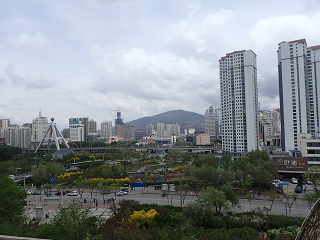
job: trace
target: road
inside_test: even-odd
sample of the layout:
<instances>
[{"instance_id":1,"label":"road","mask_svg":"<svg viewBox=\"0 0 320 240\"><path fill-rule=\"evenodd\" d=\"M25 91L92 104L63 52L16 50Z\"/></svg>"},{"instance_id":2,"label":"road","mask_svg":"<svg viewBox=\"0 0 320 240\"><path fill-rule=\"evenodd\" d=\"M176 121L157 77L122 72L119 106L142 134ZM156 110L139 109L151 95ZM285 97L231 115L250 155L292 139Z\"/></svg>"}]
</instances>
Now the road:
<instances>
[{"instance_id":1,"label":"road","mask_svg":"<svg viewBox=\"0 0 320 240\"><path fill-rule=\"evenodd\" d=\"M91 193L87 192L83 193L82 198L78 195L79 196L63 196L63 200L64 204L70 202L74 202L79 201L83 203L86 198L88 205L90 202L92 207L97 210L99 209L101 210L95 213L98 215L102 212L107 213L105 210L109 208L111 204L108 204L108 199L115 198L115 202L117 203L123 199L132 199L141 203L142 205L143 203L150 204L155 203L159 205L164 205L181 206L180 196L176 194L169 194L163 198L160 191L156 194L154 190L148 190L147 188L143 192L142 189L137 189L134 191L129 191L128 195L118 196L115 197L114 194L105 194L104 198L106 202L104 205L103 196L101 193L94 192L91 200ZM288 207L286 212L285 203L279 200L274 202L272 209L273 210L268 213L278 215L297 216L306 217L309 211L305 203L303 203L299 197L293 205L290 213ZM232 210L235 212L244 212L260 208L261 209L265 208L270 208L270 204L267 200L256 197L251 203L251 207L249 201L240 196L241 197L240 202L241 208L234 207ZM40 195L28 195L28 201L34 202L41 204ZM188 203L193 202L197 200L196 196L186 196L183 206L187 206ZM54 207L53 204L46 208L52 208L52 212L55 212L58 206ZM98 206L96 206L95 200L98 200Z\"/></svg>"}]
</instances>

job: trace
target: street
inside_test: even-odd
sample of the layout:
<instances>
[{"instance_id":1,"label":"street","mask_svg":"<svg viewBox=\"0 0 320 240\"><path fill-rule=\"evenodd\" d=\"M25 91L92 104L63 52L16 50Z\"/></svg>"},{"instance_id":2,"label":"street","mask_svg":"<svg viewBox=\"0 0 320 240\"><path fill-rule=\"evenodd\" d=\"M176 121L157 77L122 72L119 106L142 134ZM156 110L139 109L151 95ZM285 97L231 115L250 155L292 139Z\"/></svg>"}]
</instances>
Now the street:
<instances>
[{"instance_id":1,"label":"street","mask_svg":"<svg viewBox=\"0 0 320 240\"><path fill-rule=\"evenodd\" d=\"M81 199L80 195L76 196L68 196L66 195L62 197L64 205L71 202L78 202L84 203L84 199L86 199L87 203L83 205L91 207L91 211L90 216L98 216L108 218L111 212L109 209L112 203L108 203L108 199L114 198L116 203L124 199L132 199L141 203L142 204L151 204L181 206L180 196L176 194L171 194L170 191L164 198L159 190L156 194L156 190L143 190L137 188L135 191L129 190L128 195L118 196L115 197L113 193L103 195L97 192L93 192L92 197L90 192L84 192ZM285 209L285 203L279 200L275 201L269 214L293 216L306 217L309 211L305 203L299 197L293 205L290 213L289 208ZM251 201L251 207L248 200L240 196L240 202L241 208L233 207L232 211L240 213L260 208L262 211L264 207L270 209L270 205L267 200L257 197ZM58 204L49 204L45 207L49 217L45 221L49 220L53 218L58 208ZM42 206L43 196L39 195L28 195L28 202L35 202L37 206ZM198 197L187 195L182 206L187 206L188 203L196 201ZM29 209L29 218L32 219L35 215L35 209ZM53 198L58 199L62 198L54 196L56 197L44 197L47 199ZM104 199L106 203L102 200Z\"/></svg>"}]
</instances>

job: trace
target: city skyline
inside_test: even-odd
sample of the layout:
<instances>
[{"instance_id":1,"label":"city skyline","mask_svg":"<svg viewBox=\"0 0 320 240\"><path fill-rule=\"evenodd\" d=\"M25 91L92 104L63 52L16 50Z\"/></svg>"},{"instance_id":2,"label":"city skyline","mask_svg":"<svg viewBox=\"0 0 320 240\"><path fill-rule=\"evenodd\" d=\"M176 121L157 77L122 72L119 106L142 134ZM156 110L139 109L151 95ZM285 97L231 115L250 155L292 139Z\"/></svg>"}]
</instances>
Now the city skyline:
<instances>
[{"instance_id":1,"label":"city skyline","mask_svg":"<svg viewBox=\"0 0 320 240\"><path fill-rule=\"evenodd\" d=\"M12 0L3 2L0 17L2 23L0 45L2 56L0 60L0 119L10 119L11 123L23 124L32 121L41 110L43 115L49 118L53 116L60 129L67 128L69 117L88 117L100 123L106 121L114 121L115 111L119 106L126 122L172 110L182 109L202 114L211 104L220 106L219 67L218 60L226 53L236 50L252 49L257 55L258 74L257 72L260 109L272 110L279 107L277 60L277 43L305 38L310 46L319 45L320 6L318 1L272 1L266 2L248 1L244 4L237 1L214 2L210 1L127 1L71 0L62 2L50 1L41 2Z\"/></svg>"}]
</instances>

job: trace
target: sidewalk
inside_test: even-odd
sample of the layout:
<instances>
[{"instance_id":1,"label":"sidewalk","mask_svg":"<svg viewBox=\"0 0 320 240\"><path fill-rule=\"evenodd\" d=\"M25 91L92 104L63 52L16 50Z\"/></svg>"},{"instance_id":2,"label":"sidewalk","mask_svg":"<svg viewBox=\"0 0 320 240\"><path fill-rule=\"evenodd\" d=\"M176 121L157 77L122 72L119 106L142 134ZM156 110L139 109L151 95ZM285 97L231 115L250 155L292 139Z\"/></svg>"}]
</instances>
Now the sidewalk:
<instances>
[{"instance_id":1,"label":"sidewalk","mask_svg":"<svg viewBox=\"0 0 320 240\"><path fill-rule=\"evenodd\" d=\"M90 208L90 210L89 217L94 216L100 217L104 219L108 219L111 216L112 212L110 208L111 207L113 203L108 203L104 204L99 202L97 207L96 208L96 203L80 203L82 204L84 208ZM44 206L45 210L44 209L45 213L44 214L45 218L40 219L40 223L44 223L48 222L54 218L54 217L57 213L60 205L56 204L49 204ZM29 220L37 219L36 218L36 209L34 208L30 208L28 212L27 208L26 207L25 213ZM36 204L36 207L42 207L42 203L40 202ZM70 202L66 202L62 205L67 206Z\"/></svg>"}]
</instances>

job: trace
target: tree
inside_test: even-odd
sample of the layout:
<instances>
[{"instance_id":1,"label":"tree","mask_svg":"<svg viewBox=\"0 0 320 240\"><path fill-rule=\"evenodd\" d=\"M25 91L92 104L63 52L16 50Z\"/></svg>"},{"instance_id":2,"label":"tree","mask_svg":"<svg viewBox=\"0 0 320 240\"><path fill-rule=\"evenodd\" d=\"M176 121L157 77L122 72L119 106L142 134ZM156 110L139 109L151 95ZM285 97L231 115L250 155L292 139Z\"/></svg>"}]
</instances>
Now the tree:
<instances>
[{"instance_id":1,"label":"tree","mask_svg":"<svg viewBox=\"0 0 320 240\"><path fill-rule=\"evenodd\" d=\"M182 203L183 205L187 194L187 193L190 189L191 188L190 185L186 184L181 184L181 187L180 185L176 185L175 188L178 193L179 193L181 201L182 201Z\"/></svg>"},{"instance_id":2,"label":"tree","mask_svg":"<svg viewBox=\"0 0 320 240\"><path fill-rule=\"evenodd\" d=\"M213 187L207 187L203 192L200 198L200 202L206 207L212 208L213 206L215 209L217 214L220 214L222 208L228 208L227 198L224 192Z\"/></svg>"},{"instance_id":3,"label":"tree","mask_svg":"<svg viewBox=\"0 0 320 240\"><path fill-rule=\"evenodd\" d=\"M291 213L291 209L296 200L296 195L293 193L287 193L289 194L284 194L284 198L283 196L282 201L283 202L285 203L286 217L287 215L287 207L289 208L289 212Z\"/></svg>"},{"instance_id":4,"label":"tree","mask_svg":"<svg viewBox=\"0 0 320 240\"><path fill-rule=\"evenodd\" d=\"M248 193L248 194L245 195L245 198L249 201L250 207L250 211L251 209L251 203L253 199L252 195Z\"/></svg>"},{"instance_id":5,"label":"tree","mask_svg":"<svg viewBox=\"0 0 320 240\"><path fill-rule=\"evenodd\" d=\"M316 166L313 166L308 169L308 170L303 173L303 178L305 179L309 179L311 181L314 188L317 189L317 188L320 184L320 167Z\"/></svg>"},{"instance_id":6,"label":"tree","mask_svg":"<svg viewBox=\"0 0 320 240\"><path fill-rule=\"evenodd\" d=\"M193 165L195 165L197 167L208 167L217 168L219 159L212 154L204 154L199 156L193 161Z\"/></svg>"},{"instance_id":7,"label":"tree","mask_svg":"<svg viewBox=\"0 0 320 240\"><path fill-rule=\"evenodd\" d=\"M311 209L314 204L318 199L319 197L319 193L315 192L311 192L313 193L306 193L302 196L302 200L307 206L309 210Z\"/></svg>"},{"instance_id":8,"label":"tree","mask_svg":"<svg viewBox=\"0 0 320 240\"><path fill-rule=\"evenodd\" d=\"M264 196L268 201L270 205L270 211L272 210L273 204L277 199L280 199L280 197L274 188L273 190L271 190L267 192L266 192L263 194Z\"/></svg>"},{"instance_id":9,"label":"tree","mask_svg":"<svg viewBox=\"0 0 320 240\"><path fill-rule=\"evenodd\" d=\"M16 183L5 174L0 174L0 197L1 201L0 208L1 223L11 223L17 225L23 222L24 218L24 206L26 206L26 199L27 195L25 190L17 185Z\"/></svg>"},{"instance_id":10,"label":"tree","mask_svg":"<svg viewBox=\"0 0 320 240\"><path fill-rule=\"evenodd\" d=\"M172 159L173 161L174 162L178 160L181 156L181 150L177 149L169 149L168 152L169 159Z\"/></svg>"},{"instance_id":11,"label":"tree","mask_svg":"<svg viewBox=\"0 0 320 240\"><path fill-rule=\"evenodd\" d=\"M249 152L247 157L243 158L239 158L238 161L234 162L232 166L238 181L251 183L255 182L260 186L267 186L276 176L278 171L276 163L270 160L270 158L267 152L257 149Z\"/></svg>"},{"instance_id":12,"label":"tree","mask_svg":"<svg viewBox=\"0 0 320 240\"><path fill-rule=\"evenodd\" d=\"M238 195L235 193L230 185L226 185L220 188L220 189L225 195L227 200L231 205L232 206L238 206L238 208L240 208L240 204Z\"/></svg>"},{"instance_id":13,"label":"tree","mask_svg":"<svg viewBox=\"0 0 320 240\"><path fill-rule=\"evenodd\" d=\"M66 239L73 239L75 240L84 239L87 234L88 234L88 230L92 230L91 235L96 235L97 228L93 229L92 227L93 223L97 222L99 220L94 217L89 217L90 212L90 208L83 208L82 204L76 203L72 203L65 207L61 205L59 209L52 222L54 226L58 229L61 234L67 237ZM101 224L96 224L99 225Z\"/></svg>"}]
</instances>

